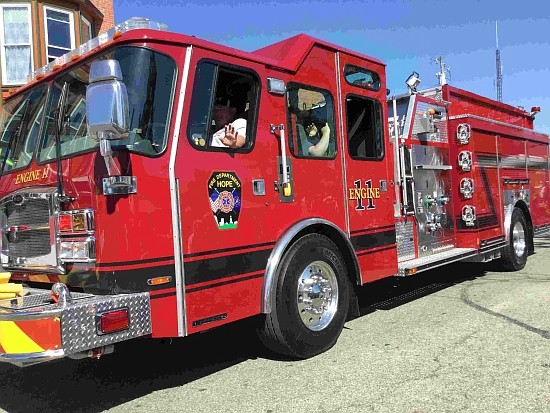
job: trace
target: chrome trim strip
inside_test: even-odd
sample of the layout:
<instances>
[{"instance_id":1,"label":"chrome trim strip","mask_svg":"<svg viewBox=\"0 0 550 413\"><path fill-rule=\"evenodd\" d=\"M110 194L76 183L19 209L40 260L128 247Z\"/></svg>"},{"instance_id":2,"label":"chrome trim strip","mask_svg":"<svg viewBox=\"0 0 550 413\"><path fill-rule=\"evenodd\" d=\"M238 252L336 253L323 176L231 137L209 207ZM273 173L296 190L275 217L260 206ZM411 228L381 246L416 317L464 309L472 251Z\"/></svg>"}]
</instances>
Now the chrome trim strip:
<instances>
[{"instance_id":1,"label":"chrome trim strip","mask_svg":"<svg viewBox=\"0 0 550 413\"><path fill-rule=\"evenodd\" d=\"M9 234L10 233L17 233L30 231L37 230L45 230L50 229L50 226L30 225L8 226L6 225L2 227L2 232Z\"/></svg>"},{"instance_id":2,"label":"chrome trim strip","mask_svg":"<svg viewBox=\"0 0 550 413\"><path fill-rule=\"evenodd\" d=\"M480 251L473 251L462 254L456 256L431 263L418 267L414 275L422 272L440 267L452 263L457 262L480 255ZM483 251L483 253L489 252L501 248L502 246L494 247ZM405 277L409 277L413 274L409 275L406 275L406 267L404 267L404 275L395 274L396 276Z\"/></svg>"},{"instance_id":3,"label":"chrome trim strip","mask_svg":"<svg viewBox=\"0 0 550 413\"><path fill-rule=\"evenodd\" d=\"M529 156L527 156L527 140L524 140L523 143L523 155L525 158L525 176L529 177ZM521 154L520 157L521 159Z\"/></svg>"},{"instance_id":4,"label":"chrome trim strip","mask_svg":"<svg viewBox=\"0 0 550 413\"><path fill-rule=\"evenodd\" d=\"M50 361L56 359L62 358L66 356L64 350L60 349L58 350L49 350L42 352L31 353L11 354L0 354L0 362L5 362L10 363L19 367L23 367L38 363Z\"/></svg>"},{"instance_id":5,"label":"chrome trim strip","mask_svg":"<svg viewBox=\"0 0 550 413\"><path fill-rule=\"evenodd\" d=\"M187 336L186 325L184 273L182 246L182 239L180 209L179 184L175 172L175 165L179 139L184 102L190 68L190 64L192 51L193 46L187 46L184 64L184 68L180 82L180 90L178 98L178 104L176 112L176 118L170 155L169 168L169 177L171 202L172 224L174 248L175 273L177 308L177 314L178 336Z\"/></svg>"},{"instance_id":6,"label":"chrome trim strip","mask_svg":"<svg viewBox=\"0 0 550 413\"><path fill-rule=\"evenodd\" d=\"M261 309L262 313L270 313L272 309L272 303L274 286L277 281L277 272L284 252L294 237L302 230L312 225L321 224L329 226L337 230L347 243L350 251L354 251L353 247L349 239L339 227L329 221L318 218L309 218L297 223L288 229L279 239L275 245L268 260L265 273L262 290L261 305ZM357 271L359 267L355 256L354 262L354 266Z\"/></svg>"},{"instance_id":7,"label":"chrome trim strip","mask_svg":"<svg viewBox=\"0 0 550 413\"><path fill-rule=\"evenodd\" d=\"M495 143L496 163L498 186L498 196L500 197L499 204L502 205L502 210L503 216L505 213L504 202L505 202L503 194L502 184L501 177L501 167L498 160L500 156L499 151L499 135L495 133ZM506 233L506 227L504 218L500 223L501 230ZM506 234L505 236L507 241Z\"/></svg>"},{"instance_id":8,"label":"chrome trim strip","mask_svg":"<svg viewBox=\"0 0 550 413\"><path fill-rule=\"evenodd\" d=\"M532 129L516 125L510 124L505 122L499 121L484 117L476 115L470 114L464 114L460 115L457 115L451 116L450 115L449 120L468 118L470 118L485 121L499 125L505 126L513 128L520 130L532 132L537 133L537 132Z\"/></svg>"},{"instance_id":9,"label":"chrome trim strip","mask_svg":"<svg viewBox=\"0 0 550 413\"><path fill-rule=\"evenodd\" d=\"M402 206L400 200L401 179L400 175L399 142L399 131L397 111L397 101L394 95L391 100L392 101L393 127L393 138L391 135L389 141L393 148L392 148L394 164L394 195L395 199L394 206L394 218L400 218L402 215Z\"/></svg>"},{"instance_id":10,"label":"chrome trim strip","mask_svg":"<svg viewBox=\"0 0 550 413\"><path fill-rule=\"evenodd\" d=\"M413 121L415 117L414 115L414 111L416 102L416 94L414 94L410 96L409 102L406 114L404 129L402 134L402 138L407 139L412 138L412 136L408 136L412 130L413 126Z\"/></svg>"},{"instance_id":11,"label":"chrome trim strip","mask_svg":"<svg viewBox=\"0 0 550 413\"><path fill-rule=\"evenodd\" d=\"M340 120L340 140L341 152L340 157L342 161L343 187L342 186L345 212L345 219L346 231L349 237L350 230L349 201L347 195L347 171L345 146L345 141L348 138L344 136L343 106L343 99L340 74L340 53L336 52L335 56L336 72L337 96L338 112Z\"/></svg>"},{"instance_id":12,"label":"chrome trim strip","mask_svg":"<svg viewBox=\"0 0 550 413\"><path fill-rule=\"evenodd\" d=\"M9 310L6 312L0 312L0 321L25 321L40 320L49 318L60 317L64 308L62 307L46 310L28 310L30 311L22 310Z\"/></svg>"}]
</instances>

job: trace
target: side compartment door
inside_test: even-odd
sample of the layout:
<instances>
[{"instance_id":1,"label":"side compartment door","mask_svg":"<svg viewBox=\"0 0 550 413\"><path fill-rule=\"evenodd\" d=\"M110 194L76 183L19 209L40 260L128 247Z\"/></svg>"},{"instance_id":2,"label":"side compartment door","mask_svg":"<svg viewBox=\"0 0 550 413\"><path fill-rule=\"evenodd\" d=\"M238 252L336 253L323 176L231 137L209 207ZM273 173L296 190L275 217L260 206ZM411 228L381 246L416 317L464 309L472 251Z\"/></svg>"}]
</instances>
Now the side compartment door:
<instances>
[{"instance_id":1,"label":"side compartment door","mask_svg":"<svg viewBox=\"0 0 550 413\"><path fill-rule=\"evenodd\" d=\"M339 64L341 91L340 101L342 113L344 171L346 189L348 224L351 240L359 260L363 283L397 273L397 256L394 211L395 194L393 188L393 159L391 155L387 125L386 91L384 67L380 64L357 59L340 53Z\"/></svg>"}]
</instances>

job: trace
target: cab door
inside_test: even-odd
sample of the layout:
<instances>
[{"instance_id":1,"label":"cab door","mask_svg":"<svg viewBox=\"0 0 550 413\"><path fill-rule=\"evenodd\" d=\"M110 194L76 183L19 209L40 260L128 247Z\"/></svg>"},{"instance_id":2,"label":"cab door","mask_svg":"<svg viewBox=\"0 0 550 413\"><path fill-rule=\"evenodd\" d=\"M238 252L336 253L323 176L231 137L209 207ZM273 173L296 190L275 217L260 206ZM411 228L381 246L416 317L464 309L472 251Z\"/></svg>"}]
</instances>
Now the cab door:
<instances>
[{"instance_id":1,"label":"cab door","mask_svg":"<svg viewBox=\"0 0 550 413\"><path fill-rule=\"evenodd\" d=\"M343 140L344 174L347 203L347 218L350 237L359 261L362 283L367 282L397 273L397 256L394 211L395 194L393 188L393 160L391 153L387 125L386 91L384 66L376 61L370 61L339 53L339 72L341 88L340 98L342 118Z\"/></svg>"}]
</instances>

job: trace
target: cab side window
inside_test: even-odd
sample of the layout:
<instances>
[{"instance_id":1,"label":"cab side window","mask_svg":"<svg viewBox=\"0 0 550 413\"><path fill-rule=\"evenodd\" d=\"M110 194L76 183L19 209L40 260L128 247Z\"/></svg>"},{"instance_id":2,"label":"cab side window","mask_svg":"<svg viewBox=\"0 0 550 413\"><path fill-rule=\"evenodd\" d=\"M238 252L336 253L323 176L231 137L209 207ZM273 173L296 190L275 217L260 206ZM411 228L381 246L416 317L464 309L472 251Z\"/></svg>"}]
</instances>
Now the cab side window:
<instances>
[{"instance_id":1,"label":"cab side window","mask_svg":"<svg viewBox=\"0 0 550 413\"><path fill-rule=\"evenodd\" d=\"M380 90L381 85L381 81L380 77L376 72L356 66L352 65L346 65L344 69L344 75L347 83L351 85L355 86L369 90L376 91Z\"/></svg>"},{"instance_id":2,"label":"cab side window","mask_svg":"<svg viewBox=\"0 0 550 413\"><path fill-rule=\"evenodd\" d=\"M287 87L287 106L289 122L288 132L289 146L291 152L294 156L304 158L334 158L336 153L336 141L333 99L329 91L297 84L289 83Z\"/></svg>"},{"instance_id":3,"label":"cab side window","mask_svg":"<svg viewBox=\"0 0 550 413\"><path fill-rule=\"evenodd\" d=\"M248 71L224 66L214 62L202 62L197 66L191 103L188 133L188 138L193 147L200 150L225 151L251 148L254 140L256 111L259 94L259 84L256 76Z\"/></svg>"},{"instance_id":4,"label":"cab side window","mask_svg":"<svg viewBox=\"0 0 550 413\"><path fill-rule=\"evenodd\" d=\"M349 153L352 158L361 159L380 160L384 158L384 141L383 128L382 107L379 101L373 99L351 95L347 95L346 102L347 128Z\"/></svg>"}]
</instances>

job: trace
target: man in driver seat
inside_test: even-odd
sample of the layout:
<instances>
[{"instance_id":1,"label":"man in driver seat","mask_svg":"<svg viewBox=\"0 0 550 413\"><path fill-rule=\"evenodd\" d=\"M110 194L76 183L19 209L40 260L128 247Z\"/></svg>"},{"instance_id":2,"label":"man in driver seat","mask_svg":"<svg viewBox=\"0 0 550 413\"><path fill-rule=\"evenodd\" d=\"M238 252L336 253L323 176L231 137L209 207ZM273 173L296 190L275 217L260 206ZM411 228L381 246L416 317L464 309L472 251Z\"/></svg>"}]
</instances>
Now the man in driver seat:
<instances>
[{"instance_id":1,"label":"man in driver seat","mask_svg":"<svg viewBox=\"0 0 550 413\"><path fill-rule=\"evenodd\" d=\"M215 129L219 129L212 136L211 146L220 147L226 147L234 149L241 148L246 143L246 131L247 123L246 119L240 117L232 121L235 118L236 108L228 106L216 105L214 108L212 116Z\"/></svg>"}]
</instances>

